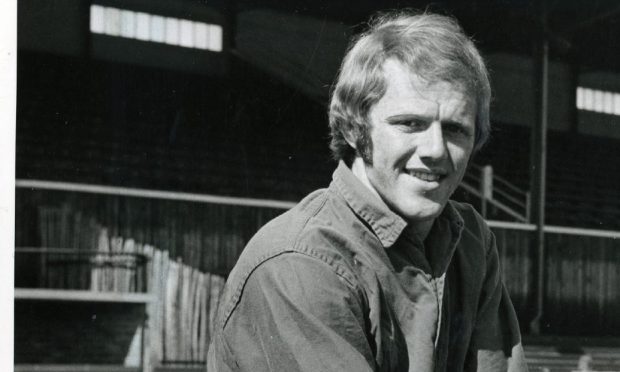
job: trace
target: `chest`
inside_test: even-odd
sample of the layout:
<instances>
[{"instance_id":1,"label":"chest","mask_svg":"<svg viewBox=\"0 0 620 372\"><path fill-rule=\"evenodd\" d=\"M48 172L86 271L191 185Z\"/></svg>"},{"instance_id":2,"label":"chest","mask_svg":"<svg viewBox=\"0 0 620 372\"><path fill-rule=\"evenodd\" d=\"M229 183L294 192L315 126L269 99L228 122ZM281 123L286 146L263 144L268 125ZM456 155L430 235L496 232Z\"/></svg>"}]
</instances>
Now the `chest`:
<instances>
[{"instance_id":1,"label":"chest","mask_svg":"<svg viewBox=\"0 0 620 372\"><path fill-rule=\"evenodd\" d=\"M369 284L368 309L369 337L375 346L377 363L380 371L456 371L461 369L465 362L469 343L475 322L476 312L480 297L481 279L467 270L469 263L463 261L463 256L456 254L444 274L437 277L431 274L421 266L399 257L391 257L384 267L374 271L373 277L365 280Z\"/></svg>"}]
</instances>

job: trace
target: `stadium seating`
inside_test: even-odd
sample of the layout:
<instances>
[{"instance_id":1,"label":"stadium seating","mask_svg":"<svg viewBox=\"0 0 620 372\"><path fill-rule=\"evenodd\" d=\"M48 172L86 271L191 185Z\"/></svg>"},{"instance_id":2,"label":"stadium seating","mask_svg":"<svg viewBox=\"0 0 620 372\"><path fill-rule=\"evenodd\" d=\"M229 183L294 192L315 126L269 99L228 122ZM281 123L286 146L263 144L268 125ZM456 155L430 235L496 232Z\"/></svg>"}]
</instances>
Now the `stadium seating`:
<instances>
[{"instance_id":1,"label":"stadium seating","mask_svg":"<svg viewBox=\"0 0 620 372\"><path fill-rule=\"evenodd\" d=\"M263 198L298 200L312 190L328 185L335 164L330 158L324 105L310 100L294 90L242 63L237 66L241 77L222 86L190 75L159 70L49 56L42 62L34 55L23 54L22 75L36 74L34 78L20 80L19 102L17 136L17 178L27 178ZM620 178L618 140L561 132L549 132L547 174L547 224L609 229L620 229ZM529 189L529 128L495 122L492 140L476 157L475 164L493 166L494 172L522 189ZM164 92L164 86L177 92ZM234 105L229 110L221 106Z\"/></svg>"}]
</instances>

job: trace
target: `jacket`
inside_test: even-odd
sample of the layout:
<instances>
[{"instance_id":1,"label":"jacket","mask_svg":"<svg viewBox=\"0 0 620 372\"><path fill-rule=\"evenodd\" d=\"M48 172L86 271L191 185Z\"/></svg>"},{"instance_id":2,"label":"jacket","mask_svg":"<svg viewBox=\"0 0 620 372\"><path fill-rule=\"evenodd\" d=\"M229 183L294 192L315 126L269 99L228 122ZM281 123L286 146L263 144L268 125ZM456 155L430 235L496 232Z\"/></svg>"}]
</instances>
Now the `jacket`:
<instances>
[{"instance_id":1,"label":"jacket","mask_svg":"<svg viewBox=\"0 0 620 372\"><path fill-rule=\"evenodd\" d=\"M520 341L519 327L514 310L502 281L494 235L480 215L469 205L449 201L424 241L419 240L401 217L393 212L355 177L342 161L335 172L329 188L316 191L305 198L295 207L265 225L249 242L229 276L219 307L208 357L208 371L523 371L527 370Z\"/></svg>"}]
</instances>

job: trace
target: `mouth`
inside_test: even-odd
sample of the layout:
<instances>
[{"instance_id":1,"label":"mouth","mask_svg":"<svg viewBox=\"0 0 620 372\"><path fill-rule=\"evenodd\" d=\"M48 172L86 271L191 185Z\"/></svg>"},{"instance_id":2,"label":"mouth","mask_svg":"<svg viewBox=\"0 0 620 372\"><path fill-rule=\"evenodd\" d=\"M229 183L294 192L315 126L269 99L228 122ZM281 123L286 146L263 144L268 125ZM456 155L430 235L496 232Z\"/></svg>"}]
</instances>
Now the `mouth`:
<instances>
[{"instance_id":1,"label":"mouth","mask_svg":"<svg viewBox=\"0 0 620 372\"><path fill-rule=\"evenodd\" d=\"M439 182L445 178L446 174L442 172L437 172L429 170L411 170L405 169L405 172L409 175L417 179L427 182Z\"/></svg>"}]
</instances>

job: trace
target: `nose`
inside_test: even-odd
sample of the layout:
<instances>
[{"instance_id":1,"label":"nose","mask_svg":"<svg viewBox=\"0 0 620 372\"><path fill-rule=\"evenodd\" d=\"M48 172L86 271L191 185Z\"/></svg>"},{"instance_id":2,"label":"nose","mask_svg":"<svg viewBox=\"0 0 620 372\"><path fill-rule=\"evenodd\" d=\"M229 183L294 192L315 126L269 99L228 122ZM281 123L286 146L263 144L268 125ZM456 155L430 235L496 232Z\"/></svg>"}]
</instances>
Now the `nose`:
<instances>
[{"instance_id":1,"label":"nose","mask_svg":"<svg viewBox=\"0 0 620 372\"><path fill-rule=\"evenodd\" d=\"M435 160L440 160L446 157L447 153L446 143L444 142L443 129L441 124L437 119L430 124L422 134L422 137L417 145L416 151L421 159Z\"/></svg>"}]
</instances>

